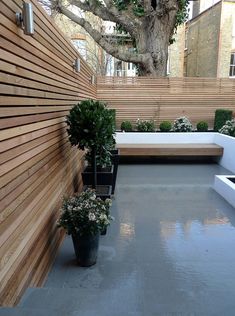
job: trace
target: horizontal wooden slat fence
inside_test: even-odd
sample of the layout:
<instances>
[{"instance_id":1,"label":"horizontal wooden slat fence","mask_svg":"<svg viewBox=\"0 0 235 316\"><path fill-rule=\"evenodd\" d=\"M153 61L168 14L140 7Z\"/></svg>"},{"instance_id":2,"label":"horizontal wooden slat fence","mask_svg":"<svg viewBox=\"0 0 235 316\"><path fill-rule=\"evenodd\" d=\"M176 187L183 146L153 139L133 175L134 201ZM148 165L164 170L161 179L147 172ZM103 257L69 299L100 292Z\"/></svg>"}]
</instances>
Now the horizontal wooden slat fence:
<instances>
[{"instance_id":1,"label":"horizontal wooden slat fence","mask_svg":"<svg viewBox=\"0 0 235 316\"><path fill-rule=\"evenodd\" d=\"M15 13L21 11L22 5L22 0L2 0L0 16L0 163L0 296L0 304L5 306L15 304L27 286L40 286L45 278L63 236L56 227L56 222L63 195L68 194L80 189L81 185L80 173L82 166L81 159L83 154L75 148L71 148L67 137L65 117L72 105L85 98L96 98L96 86L91 84L92 72L85 62L81 61L81 71L76 73L72 66L76 57L80 57L77 52L39 5L36 0L31 0L34 8L35 32L34 36L26 36L20 28L15 25Z\"/></svg>"},{"instance_id":2,"label":"horizontal wooden slat fence","mask_svg":"<svg viewBox=\"0 0 235 316\"><path fill-rule=\"evenodd\" d=\"M133 124L138 119L148 120L152 119L156 121L157 129L163 120L169 120L173 122L177 117L186 116L191 120L194 125L201 120L206 120L211 128L213 128L215 110L219 108L225 108L235 111L235 79L199 78L158 78L136 77L99 77L97 85L97 98L106 101L109 107L116 109L117 127L120 127L121 122L125 120L130 120Z\"/></svg>"}]
</instances>

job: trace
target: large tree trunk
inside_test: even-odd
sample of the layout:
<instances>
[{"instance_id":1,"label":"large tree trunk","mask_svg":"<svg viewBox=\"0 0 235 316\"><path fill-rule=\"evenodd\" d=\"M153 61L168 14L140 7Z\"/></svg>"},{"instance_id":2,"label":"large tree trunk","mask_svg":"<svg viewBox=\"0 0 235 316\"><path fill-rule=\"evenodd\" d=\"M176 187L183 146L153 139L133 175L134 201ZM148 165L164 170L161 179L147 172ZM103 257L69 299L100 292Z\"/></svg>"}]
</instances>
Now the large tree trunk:
<instances>
[{"instance_id":1,"label":"large tree trunk","mask_svg":"<svg viewBox=\"0 0 235 316\"><path fill-rule=\"evenodd\" d=\"M167 75L167 71L168 51L169 41L172 34L172 28L171 26L172 22L170 23L169 18L160 18L162 19L156 17L152 18L145 18L144 24L139 33L139 37L137 41L137 50L139 53L146 54L146 58L145 58L143 63L138 64L139 75L144 76L153 76L158 77Z\"/></svg>"}]
</instances>

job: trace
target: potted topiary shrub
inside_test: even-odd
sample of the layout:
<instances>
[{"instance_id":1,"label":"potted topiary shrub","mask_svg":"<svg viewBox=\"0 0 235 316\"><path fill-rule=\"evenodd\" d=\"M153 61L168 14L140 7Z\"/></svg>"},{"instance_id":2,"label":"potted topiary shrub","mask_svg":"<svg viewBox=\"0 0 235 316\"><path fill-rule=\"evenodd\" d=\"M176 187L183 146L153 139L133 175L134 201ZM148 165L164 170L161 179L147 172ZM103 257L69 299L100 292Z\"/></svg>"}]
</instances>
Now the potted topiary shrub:
<instances>
[{"instance_id":1,"label":"potted topiary shrub","mask_svg":"<svg viewBox=\"0 0 235 316\"><path fill-rule=\"evenodd\" d=\"M172 125L170 121L164 121L160 123L159 128L161 132L167 132L171 131L172 127Z\"/></svg>"},{"instance_id":2,"label":"potted topiary shrub","mask_svg":"<svg viewBox=\"0 0 235 316\"><path fill-rule=\"evenodd\" d=\"M72 238L76 256L79 265L88 267L95 264L97 259L100 232L106 229L112 219L110 212L111 200L107 199L104 201L96 197L94 190L89 189L78 195L76 195L64 200L62 205L60 217L58 221L58 227L63 227L68 235L72 235Z\"/></svg>"},{"instance_id":3,"label":"potted topiary shrub","mask_svg":"<svg viewBox=\"0 0 235 316\"><path fill-rule=\"evenodd\" d=\"M111 160L111 156L110 151L113 147L115 143L114 135L115 131L114 117L113 112L109 110L103 102L94 100L84 100L72 108L67 118L69 139L72 145L76 145L81 150L87 149L87 156L90 161L91 175L92 179L91 184L92 188L96 189L98 195L103 198L110 197L111 193L111 187L105 186L97 185L97 156L99 162L106 162Z\"/></svg>"},{"instance_id":4,"label":"potted topiary shrub","mask_svg":"<svg viewBox=\"0 0 235 316\"><path fill-rule=\"evenodd\" d=\"M99 149L96 154L97 172L97 185L111 185L112 189L111 194L113 195L115 191L116 182L119 160L119 150L115 148L115 143L112 139L110 143L106 143L105 148L104 146ZM84 185L90 185L92 182L92 175L91 160L92 162L91 152L88 151L85 157L88 164L82 173L82 177ZM116 113L114 109L108 109L109 114L113 116L113 124L114 132L116 129L116 119L115 115Z\"/></svg>"}]
</instances>

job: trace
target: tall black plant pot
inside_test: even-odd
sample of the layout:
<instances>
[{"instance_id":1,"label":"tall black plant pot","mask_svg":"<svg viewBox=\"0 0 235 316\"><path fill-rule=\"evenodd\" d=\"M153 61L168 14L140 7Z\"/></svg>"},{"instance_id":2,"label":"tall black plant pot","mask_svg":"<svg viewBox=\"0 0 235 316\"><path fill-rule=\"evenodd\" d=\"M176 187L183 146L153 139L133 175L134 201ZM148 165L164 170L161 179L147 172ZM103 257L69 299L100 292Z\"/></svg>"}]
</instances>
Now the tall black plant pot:
<instances>
[{"instance_id":1,"label":"tall black plant pot","mask_svg":"<svg viewBox=\"0 0 235 316\"><path fill-rule=\"evenodd\" d=\"M113 165L103 168L99 167L97 167L97 185L112 185L113 181L114 167ZM84 186L85 185L91 185L93 180L93 172L91 167L89 166L87 166L82 173L82 178Z\"/></svg>"},{"instance_id":2,"label":"tall black plant pot","mask_svg":"<svg viewBox=\"0 0 235 316\"><path fill-rule=\"evenodd\" d=\"M96 263L98 252L99 243L99 239L100 233L98 232L95 236L91 235L85 235L81 236L77 234L73 234L72 237L75 253L76 255L77 261L80 266L87 267L94 265Z\"/></svg>"},{"instance_id":3,"label":"tall black plant pot","mask_svg":"<svg viewBox=\"0 0 235 316\"><path fill-rule=\"evenodd\" d=\"M120 156L119 149L113 149L115 150L111 150L111 160L114 168L113 171L112 188L112 195L114 194L115 190L117 176L119 161Z\"/></svg>"}]
</instances>

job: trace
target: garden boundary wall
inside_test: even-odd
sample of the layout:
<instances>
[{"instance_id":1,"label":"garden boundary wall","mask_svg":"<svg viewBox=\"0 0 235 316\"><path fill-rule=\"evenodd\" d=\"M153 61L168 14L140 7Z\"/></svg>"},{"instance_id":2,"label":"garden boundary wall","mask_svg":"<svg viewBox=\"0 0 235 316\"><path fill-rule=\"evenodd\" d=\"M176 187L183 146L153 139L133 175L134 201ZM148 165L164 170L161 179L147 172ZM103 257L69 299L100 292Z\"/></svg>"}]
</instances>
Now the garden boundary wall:
<instances>
[{"instance_id":1,"label":"garden boundary wall","mask_svg":"<svg viewBox=\"0 0 235 316\"><path fill-rule=\"evenodd\" d=\"M167 120L173 121L180 116L187 116L195 126L197 122L204 120L208 122L210 128L214 127L214 118L215 110L219 108L230 109L235 112L235 80L227 78L218 79L216 78L190 78L186 77L182 78L160 78L138 77L98 77L97 88L97 99L106 101L110 108L116 108L117 128L120 128L121 122L129 119L134 125L138 118L142 120L154 120L157 128L162 121Z\"/></svg>"},{"instance_id":2,"label":"garden boundary wall","mask_svg":"<svg viewBox=\"0 0 235 316\"><path fill-rule=\"evenodd\" d=\"M35 0L31 0L33 5L35 34L31 36L24 35L22 29L17 26L15 20L15 12L21 12L23 0L2 0L0 16L0 137L0 289L0 305L9 306L16 304L27 286L38 286L42 285L52 263L63 236L55 225L63 196L79 190L81 186L80 174L82 153L75 148L71 148L67 136L65 118L72 106L80 100L88 98L96 98L96 86L91 83L92 71L81 58L81 72L77 73L73 68L74 60L79 56L76 50Z\"/></svg>"}]
</instances>

